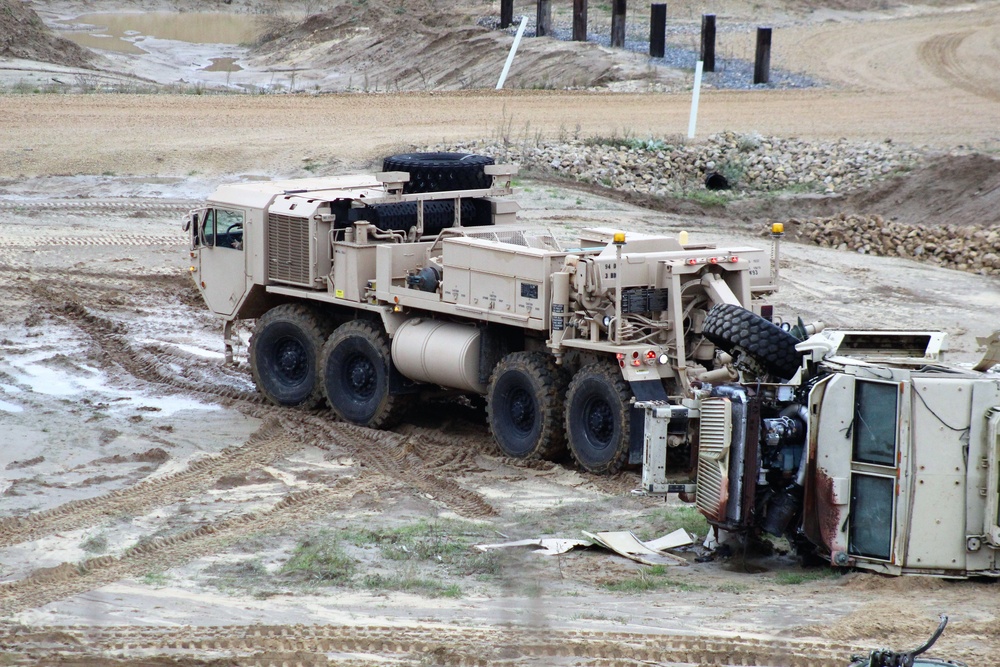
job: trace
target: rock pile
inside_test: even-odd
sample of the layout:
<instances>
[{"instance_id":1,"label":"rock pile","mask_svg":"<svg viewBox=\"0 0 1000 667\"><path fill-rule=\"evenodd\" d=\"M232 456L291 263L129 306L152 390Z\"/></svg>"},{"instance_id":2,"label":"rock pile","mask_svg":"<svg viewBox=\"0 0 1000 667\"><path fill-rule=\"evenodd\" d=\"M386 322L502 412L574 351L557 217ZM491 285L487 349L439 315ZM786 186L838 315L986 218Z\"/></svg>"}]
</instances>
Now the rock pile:
<instances>
[{"instance_id":1,"label":"rock pile","mask_svg":"<svg viewBox=\"0 0 1000 667\"><path fill-rule=\"evenodd\" d=\"M895 172L910 169L922 159L922 153L886 142L849 142L845 140L818 143L725 131L695 144L679 138L673 140L617 138L543 140L537 137L518 141L503 137L490 141L483 140L450 146L438 146L434 150L454 150L492 155L497 161L519 163L524 170L658 196L685 196L697 198L706 194L704 183L707 175L717 173L725 177L732 189L727 197L734 198L767 192L833 192L861 187Z\"/></svg>"},{"instance_id":2,"label":"rock pile","mask_svg":"<svg viewBox=\"0 0 1000 667\"><path fill-rule=\"evenodd\" d=\"M797 239L821 246L881 256L897 256L925 261L949 268L985 275L1000 275L1000 227L990 227L966 225L944 225L932 227L924 227L884 220L880 215L842 215L831 217L788 221Z\"/></svg>"},{"instance_id":3,"label":"rock pile","mask_svg":"<svg viewBox=\"0 0 1000 667\"><path fill-rule=\"evenodd\" d=\"M918 166L925 158L923 153L887 142L816 142L725 132L693 144L682 139L666 140L620 138L544 140L537 137L513 141L504 136L456 145L438 146L430 149L488 154L499 162L520 164L524 172L561 177L654 196L688 198L705 203L722 204L732 200L769 193L829 193L862 189L888 176ZM983 275L1000 275L1000 227L977 225L918 226L884 219L879 215L843 214L833 217L790 221L789 228L797 240L833 248L875 255L904 257ZM733 189L722 194L706 190L705 177L714 173L724 176Z\"/></svg>"}]
</instances>

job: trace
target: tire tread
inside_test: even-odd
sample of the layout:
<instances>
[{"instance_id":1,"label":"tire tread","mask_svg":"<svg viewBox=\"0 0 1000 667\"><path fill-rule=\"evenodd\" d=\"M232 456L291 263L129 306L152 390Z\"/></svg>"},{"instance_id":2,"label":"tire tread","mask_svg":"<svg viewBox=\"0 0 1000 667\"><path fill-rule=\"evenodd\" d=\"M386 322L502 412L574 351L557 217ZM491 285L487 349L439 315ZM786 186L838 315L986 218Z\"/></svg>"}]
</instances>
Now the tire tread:
<instances>
[{"instance_id":1,"label":"tire tread","mask_svg":"<svg viewBox=\"0 0 1000 667\"><path fill-rule=\"evenodd\" d=\"M491 376L488 396L492 396L495 385L501 374L512 369L520 370L531 378L536 386L542 421L542 430L534 447L530 453L520 458L554 460L560 457L566 450L566 442L565 431L561 428L567 382L566 372L546 353L521 351L509 354L497 365ZM494 408L492 400L487 400L487 418L491 433L496 441L500 442L494 422Z\"/></svg>"},{"instance_id":2,"label":"tire tread","mask_svg":"<svg viewBox=\"0 0 1000 667\"><path fill-rule=\"evenodd\" d=\"M329 320L306 305L299 303L285 303L277 306L269 310L257 320L249 342L249 358L252 377L259 391L271 402L277 405L289 405L282 402L267 387L261 374L257 357L257 348L255 344L266 328L275 323L283 321L294 325L301 329L311 341L316 358L315 365L317 371L314 375L312 392L305 400L291 407L309 410L317 407L323 402L323 393L318 373L319 365L319 354L329 326Z\"/></svg>"},{"instance_id":3,"label":"tire tread","mask_svg":"<svg viewBox=\"0 0 1000 667\"><path fill-rule=\"evenodd\" d=\"M794 347L799 341L793 336L767 320L744 308L731 304L718 304L709 311L704 323L703 333L713 343L727 352L738 346L744 349L761 363L768 372L785 379L792 377L800 366L800 355Z\"/></svg>"}]
</instances>

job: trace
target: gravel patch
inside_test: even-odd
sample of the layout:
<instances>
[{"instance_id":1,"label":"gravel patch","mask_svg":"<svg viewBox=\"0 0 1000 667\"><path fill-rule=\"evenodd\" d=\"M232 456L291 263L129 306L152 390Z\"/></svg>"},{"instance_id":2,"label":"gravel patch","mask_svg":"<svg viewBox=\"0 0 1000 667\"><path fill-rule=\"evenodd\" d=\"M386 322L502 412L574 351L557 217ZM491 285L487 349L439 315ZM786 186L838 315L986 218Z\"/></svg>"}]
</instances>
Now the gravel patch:
<instances>
[{"instance_id":1,"label":"gravel patch","mask_svg":"<svg viewBox=\"0 0 1000 667\"><path fill-rule=\"evenodd\" d=\"M813 142L754 134L726 132L709 136L705 141L691 142L679 137L640 139L628 137L518 141L503 137L437 147L433 150L453 150L490 155L500 162L520 164L524 170L656 196L713 197L713 203L723 203L727 200L773 192L813 193L832 193L864 187L891 174L911 169L923 159L923 153L889 142L854 142L842 139L834 142ZM718 192L706 191L705 182L713 173L726 179L729 189Z\"/></svg>"}]
</instances>

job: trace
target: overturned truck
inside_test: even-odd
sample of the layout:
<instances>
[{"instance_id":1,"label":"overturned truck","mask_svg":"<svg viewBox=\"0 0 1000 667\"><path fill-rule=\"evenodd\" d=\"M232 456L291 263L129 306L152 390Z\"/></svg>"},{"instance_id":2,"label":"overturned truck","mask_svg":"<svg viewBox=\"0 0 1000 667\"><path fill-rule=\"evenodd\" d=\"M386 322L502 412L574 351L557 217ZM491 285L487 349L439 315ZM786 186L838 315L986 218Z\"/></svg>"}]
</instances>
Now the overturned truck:
<instances>
[{"instance_id":1,"label":"overturned truck","mask_svg":"<svg viewBox=\"0 0 1000 667\"><path fill-rule=\"evenodd\" d=\"M378 174L224 185L187 218L194 279L209 308L223 318L225 348L231 360L236 321L256 320L248 352L253 379L263 395L276 404L309 409L327 403L339 419L375 428L391 428L414 405L434 396L484 397L490 430L507 456L557 458L567 451L584 470L605 475L642 462L646 491L690 493L713 524L730 531L762 531L788 535L800 548L820 551L835 565L855 565L890 572L966 573L997 570L997 429L1000 383L996 377L940 365L941 335L917 332L821 332L821 325L779 326L765 297L774 289L773 257L760 248L688 243L686 238L621 232L614 229L584 230L573 247L564 247L548 233L518 224L511 180L517 169L475 155L414 153L389 157Z\"/></svg>"}]
</instances>

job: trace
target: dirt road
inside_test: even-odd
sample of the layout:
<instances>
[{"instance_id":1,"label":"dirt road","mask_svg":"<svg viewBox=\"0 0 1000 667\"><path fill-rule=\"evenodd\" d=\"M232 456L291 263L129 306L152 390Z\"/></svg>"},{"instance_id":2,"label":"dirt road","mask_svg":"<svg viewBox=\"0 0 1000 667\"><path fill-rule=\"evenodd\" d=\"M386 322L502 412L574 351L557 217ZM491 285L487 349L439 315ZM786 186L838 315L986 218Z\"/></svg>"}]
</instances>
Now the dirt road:
<instances>
[{"instance_id":1,"label":"dirt road","mask_svg":"<svg viewBox=\"0 0 1000 667\"><path fill-rule=\"evenodd\" d=\"M585 136L673 136L686 133L690 102L688 95L651 95L535 92L304 96L36 95L0 95L0 176L11 178L49 174L97 174L183 176L195 171L204 174L277 174L296 168L308 157L325 166L368 161L408 145L493 136L514 141L533 138L538 131L553 137L560 132ZM978 147L1000 146L1000 104L962 90L943 102L938 91L916 91L902 101L897 93L810 90L806 91L710 92L702 95L699 136L724 130L824 139L885 139L946 149L960 144Z\"/></svg>"}]
</instances>

